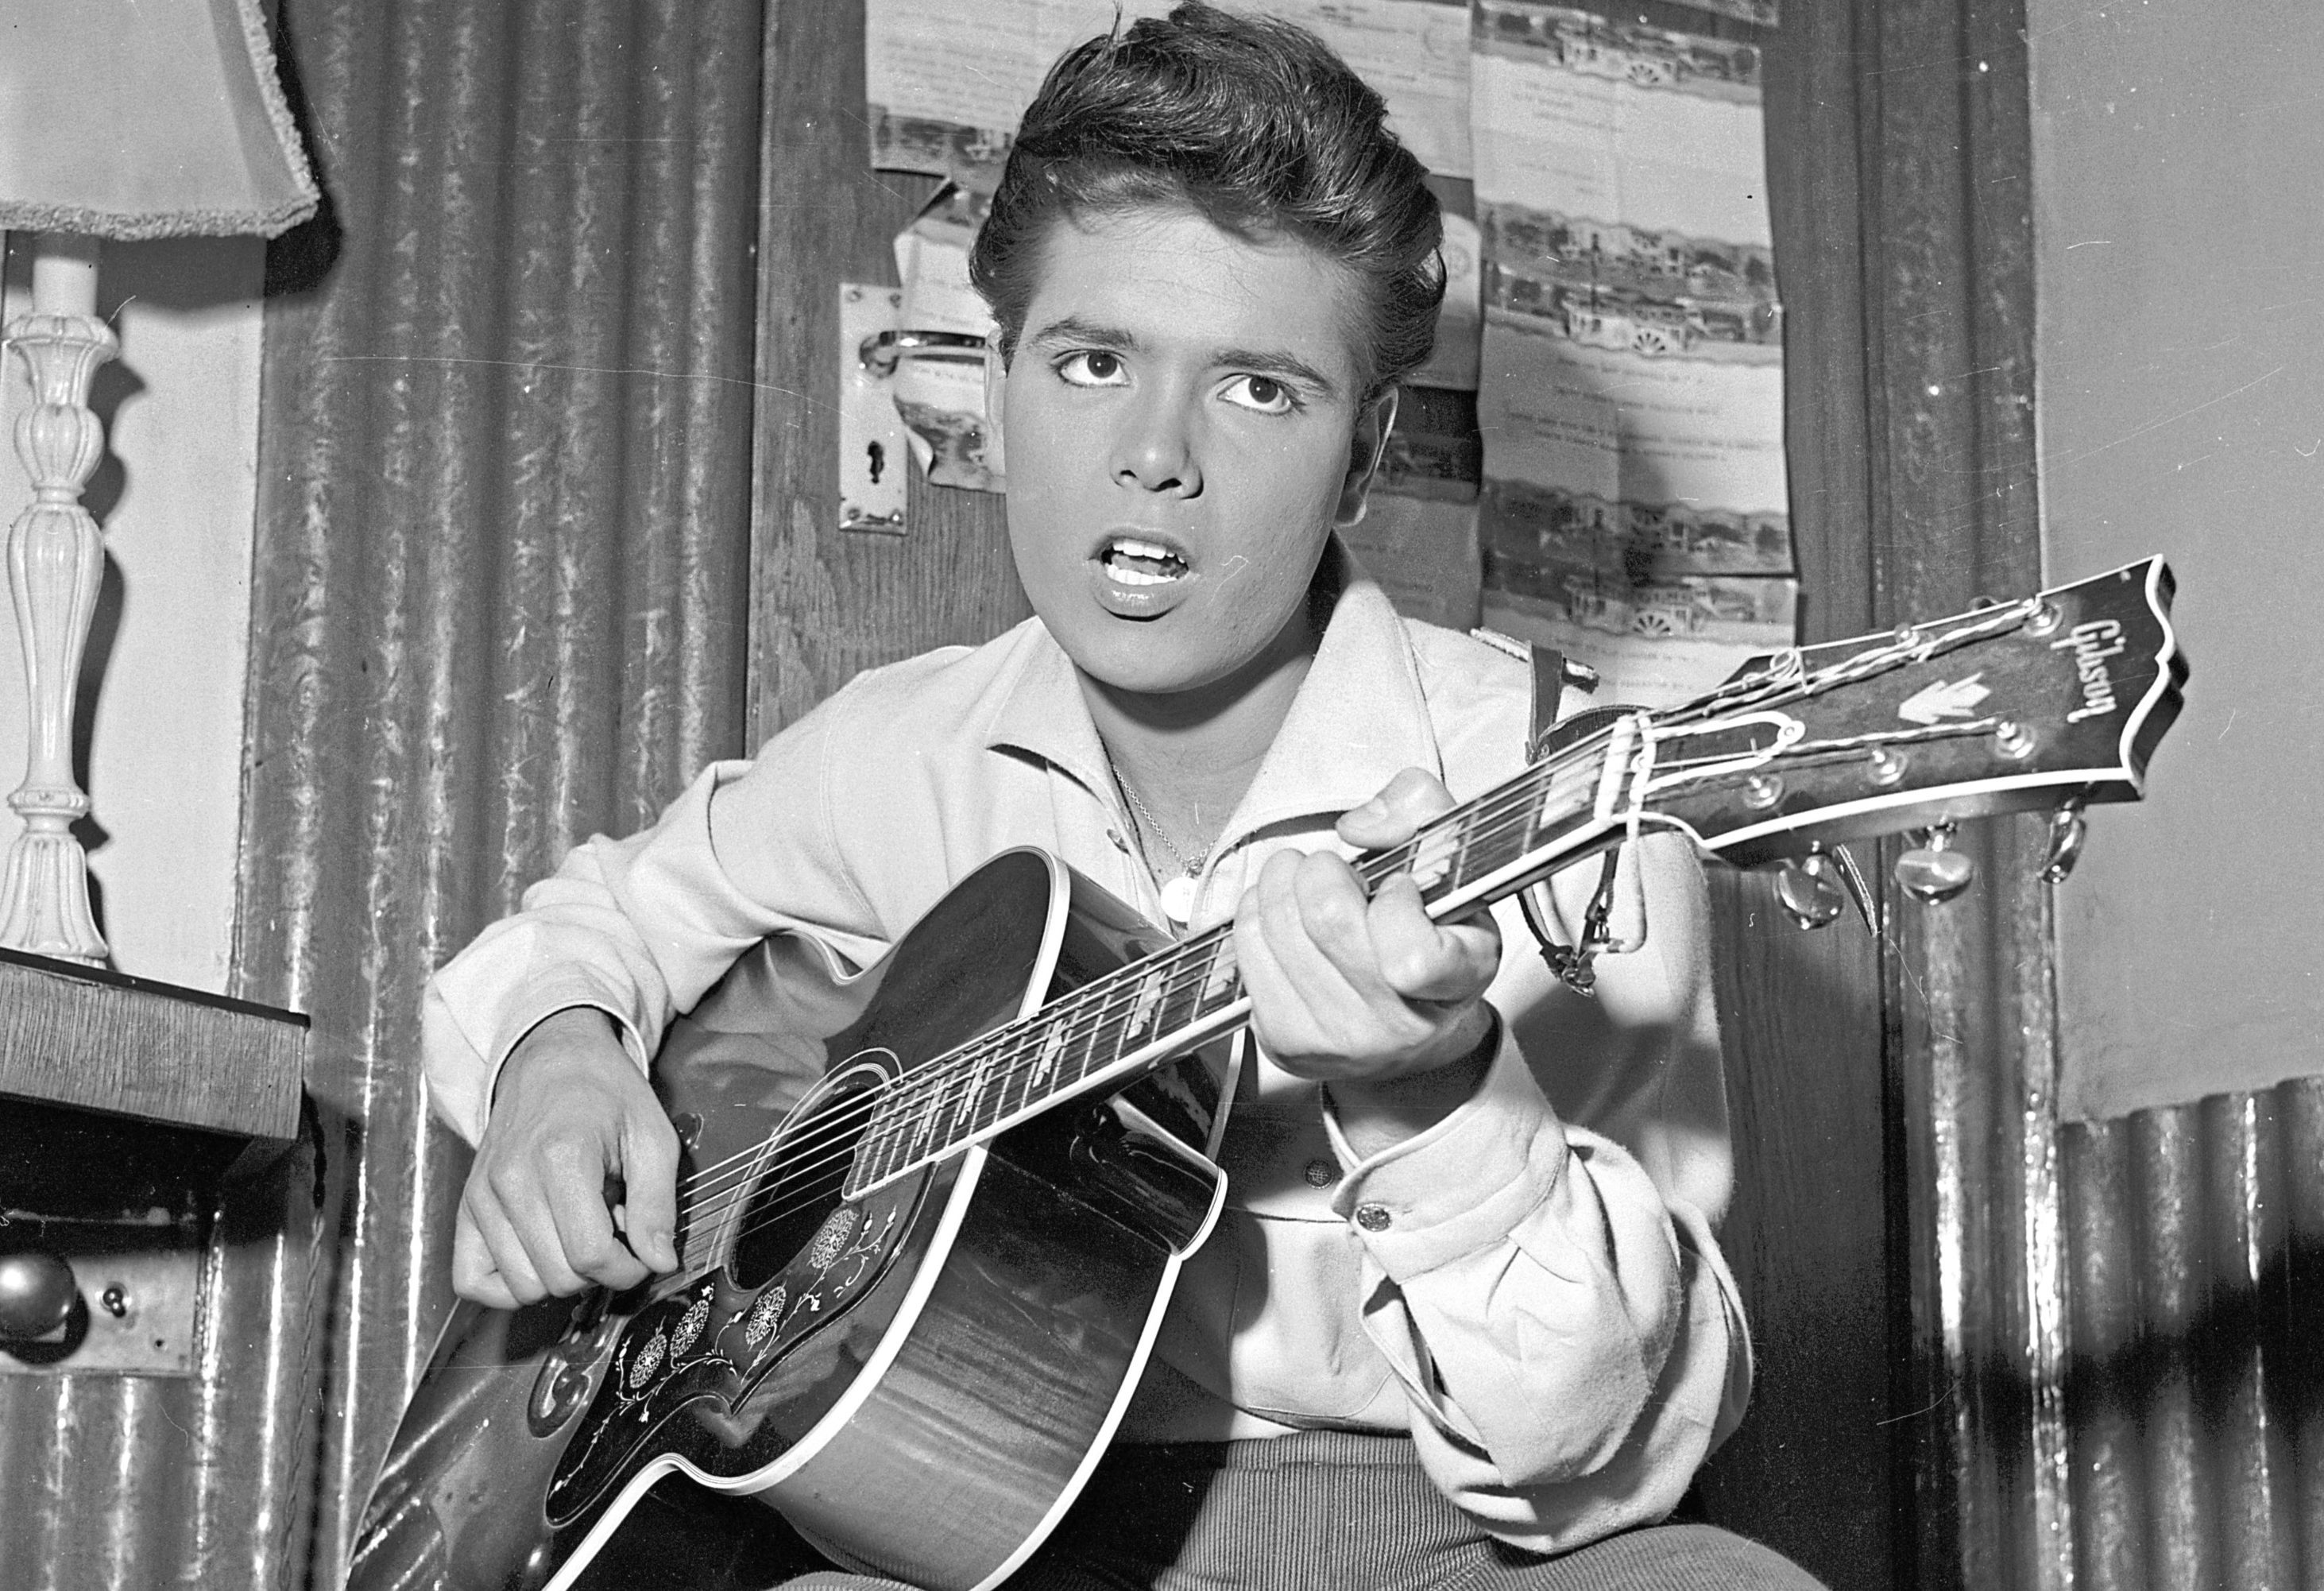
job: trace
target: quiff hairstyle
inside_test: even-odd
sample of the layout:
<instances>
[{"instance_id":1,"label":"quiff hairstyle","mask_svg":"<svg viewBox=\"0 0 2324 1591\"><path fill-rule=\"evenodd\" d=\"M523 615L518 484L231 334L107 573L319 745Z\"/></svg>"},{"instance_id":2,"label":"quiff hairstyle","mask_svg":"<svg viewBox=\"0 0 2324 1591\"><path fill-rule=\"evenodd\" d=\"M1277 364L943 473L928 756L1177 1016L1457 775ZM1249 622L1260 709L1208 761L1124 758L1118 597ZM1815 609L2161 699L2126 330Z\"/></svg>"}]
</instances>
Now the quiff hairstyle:
<instances>
[{"instance_id":1,"label":"quiff hairstyle","mask_svg":"<svg viewBox=\"0 0 2324 1591\"><path fill-rule=\"evenodd\" d=\"M1360 290L1361 319L1351 330L1367 397L1383 391L1428 358L1444 285L1440 209L1419 162L1385 126L1385 102L1312 32L1277 20L1235 14L1189 0L1163 19L1145 19L1072 49L1054 65L1025 116L971 258L971 279L999 322L1003 360L1013 358L1052 229L1060 222L1153 206L1188 208L1245 240L1295 236L1350 272Z\"/></svg>"}]
</instances>

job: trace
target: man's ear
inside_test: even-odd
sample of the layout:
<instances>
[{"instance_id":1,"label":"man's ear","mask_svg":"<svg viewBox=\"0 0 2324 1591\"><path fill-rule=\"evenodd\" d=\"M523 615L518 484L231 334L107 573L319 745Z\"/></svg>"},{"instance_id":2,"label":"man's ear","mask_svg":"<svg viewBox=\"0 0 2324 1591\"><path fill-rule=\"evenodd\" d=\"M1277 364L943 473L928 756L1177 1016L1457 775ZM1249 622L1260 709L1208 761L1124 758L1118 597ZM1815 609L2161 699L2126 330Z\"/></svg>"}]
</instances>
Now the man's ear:
<instances>
[{"instance_id":1,"label":"man's ear","mask_svg":"<svg viewBox=\"0 0 2324 1591\"><path fill-rule=\"evenodd\" d=\"M1005 478L1005 438L1003 430L1003 399L1008 364L1002 349L998 330L988 336L983 362L983 396L985 425L984 467L993 476Z\"/></svg>"},{"instance_id":2,"label":"man's ear","mask_svg":"<svg viewBox=\"0 0 2324 1591\"><path fill-rule=\"evenodd\" d=\"M1378 472L1397 414L1400 388L1392 385L1361 409L1351 436L1349 466L1333 520L1334 530L1350 529L1362 521L1368 508L1369 494Z\"/></svg>"}]
</instances>

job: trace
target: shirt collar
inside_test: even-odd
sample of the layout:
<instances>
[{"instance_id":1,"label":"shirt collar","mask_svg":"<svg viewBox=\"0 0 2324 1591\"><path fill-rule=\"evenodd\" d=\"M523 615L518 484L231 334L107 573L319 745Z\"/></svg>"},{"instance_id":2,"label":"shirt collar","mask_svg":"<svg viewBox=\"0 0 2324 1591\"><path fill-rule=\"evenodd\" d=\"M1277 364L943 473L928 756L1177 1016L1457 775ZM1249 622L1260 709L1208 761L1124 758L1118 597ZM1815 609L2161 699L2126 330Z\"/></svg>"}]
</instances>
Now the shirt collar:
<instances>
[{"instance_id":1,"label":"shirt collar","mask_svg":"<svg viewBox=\"0 0 2324 1591\"><path fill-rule=\"evenodd\" d=\"M1416 766L1443 777L1413 652L1394 605L1334 536L1327 548L1326 579L1335 579L1341 589L1310 669L1251 785L1215 845L1213 854L1277 824L1341 813L1370 799L1400 770ZM1070 660L1037 619L1030 623L1015 667L998 681L982 735L988 748L1032 754L1072 775L1102 800L1111 800L1107 760Z\"/></svg>"}]
</instances>

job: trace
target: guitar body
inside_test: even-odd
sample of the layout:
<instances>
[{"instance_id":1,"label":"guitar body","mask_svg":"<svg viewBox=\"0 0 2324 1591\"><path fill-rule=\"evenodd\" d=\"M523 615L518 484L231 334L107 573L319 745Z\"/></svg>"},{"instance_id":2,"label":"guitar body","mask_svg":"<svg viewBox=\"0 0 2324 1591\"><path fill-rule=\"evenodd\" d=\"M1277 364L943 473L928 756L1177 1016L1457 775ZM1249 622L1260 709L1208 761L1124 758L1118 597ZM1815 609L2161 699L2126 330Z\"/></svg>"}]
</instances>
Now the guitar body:
<instances>
[{"instance_id":1,"label":"guitar body","mask_svg":"<svg viewBox=\"0 0 2324 1591\"><path fill-rule=\"evenodd\" d=\"M463 1306L407 1411L366 1514L348 1583L354 1591L562 1591L635 1515L641 1531L662 1504L640 1505L669 1475L778 1509L798 1534L837 1560L940 1591L995 1584L1047 1535L1102 1450L1139 1375L1180 1264L1217 1218L1224 1179L1210 1159L1227 1093L1196 1056L1102 1098L1069 1101L993 1139L852 1199L840 1193L869 1098L933 1059L1167 942L1119 902L1041 852L999 856L948 893L877 967L844 977L807 942L779 936L753 951L667 1039L657 1079L687 1149L681 1173L727 1191L695 1202L678 1275L613 1298L603 1292L509 1312ZM704 1541L705 1520L747 1539L752 1510L702 1511L683 1531L689 1585L718 1586L718 1562L748 1562L749 1540Z\"/></svg>"}]
</instances>

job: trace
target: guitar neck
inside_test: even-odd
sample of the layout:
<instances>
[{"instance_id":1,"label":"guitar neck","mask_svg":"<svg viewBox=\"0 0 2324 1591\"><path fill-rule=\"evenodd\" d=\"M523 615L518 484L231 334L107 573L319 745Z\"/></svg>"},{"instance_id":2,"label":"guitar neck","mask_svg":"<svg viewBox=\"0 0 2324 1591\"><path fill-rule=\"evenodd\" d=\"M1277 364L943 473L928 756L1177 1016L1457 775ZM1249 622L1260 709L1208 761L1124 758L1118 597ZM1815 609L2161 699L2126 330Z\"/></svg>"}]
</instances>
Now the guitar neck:
<instances>
[{"instance_id":1,"label":"guitar neck","mask_svg":"<svg viewBox=\"0 0 2324 1591\"><path fill-rule=\"evenodd\" d=\"M1231 925L1220 925L1076 988L1030 1016L1001 1028L911 1073L882 1100L859 1145L846 1193L854 1198L1084 1092L1113 1089L1243 1024L1250 1010L1235 960ZM1369 893L1397 874L1412 874L1433 918L1466 913L1603 846L1621 829L1621 820L1602 811L1635 736L1627 719L1431 822L1406 844L1364 856L1354 865Z\"/></svg>"}]
</instances>

